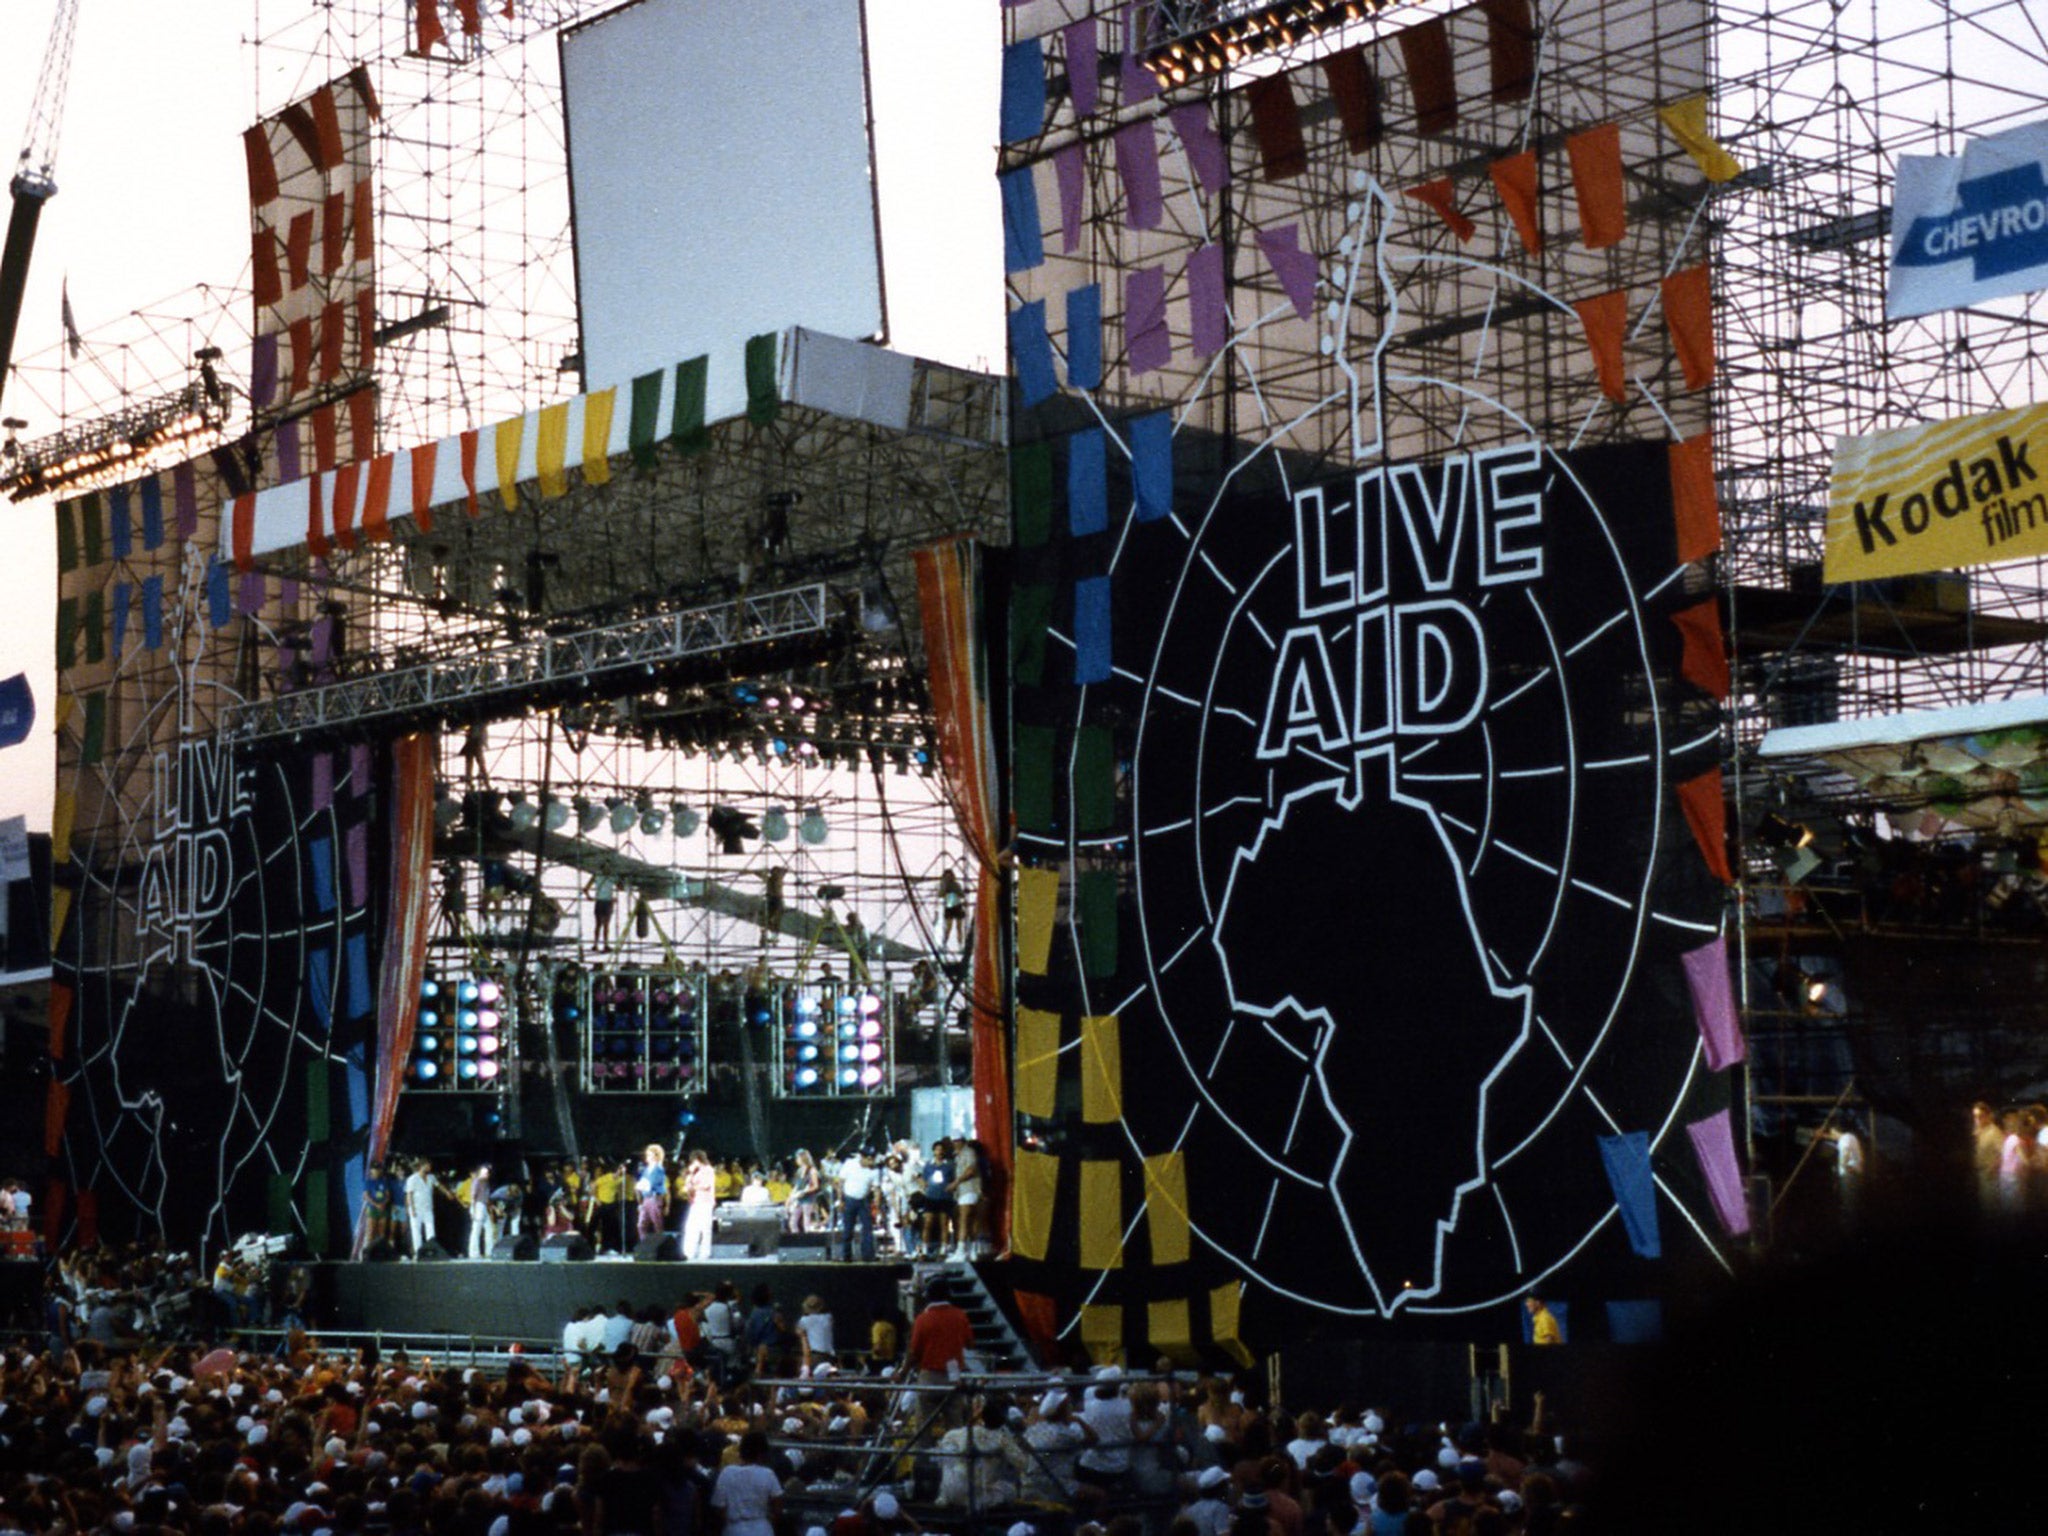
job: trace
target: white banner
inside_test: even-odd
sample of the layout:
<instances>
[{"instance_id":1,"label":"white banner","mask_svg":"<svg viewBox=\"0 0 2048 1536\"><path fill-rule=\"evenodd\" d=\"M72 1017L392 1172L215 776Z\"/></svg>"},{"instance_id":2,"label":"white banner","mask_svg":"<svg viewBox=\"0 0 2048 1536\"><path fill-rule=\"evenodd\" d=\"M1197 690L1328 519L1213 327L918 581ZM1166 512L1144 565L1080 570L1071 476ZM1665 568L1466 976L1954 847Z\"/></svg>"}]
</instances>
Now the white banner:
<instances>
[{"instance_id":1,"label":"white banner","mask_svg":"<svg viewBox=\"0 0 2048 1536\"><path fill-rule=\"evenodd\" d=\"M1961 156L1902 156L1898 169L1891 232L1891 267L1886 306L1889 319L1923 315L2048 288L2048 123L2036 123L1968 142Z\"/></svg>"},{"instance_id":2,"label":"white banner","mask_svg":"<svg viewBox=\"0 0 2048 1536\"><path fill-rule=\"evenodd\" d=\"M10 882L29 879L31 875L29 836L25 816L15 816L0 820L0 882ZM4 915L0 915L0 931L4 931Z\"/></svg>"}]
</instances>

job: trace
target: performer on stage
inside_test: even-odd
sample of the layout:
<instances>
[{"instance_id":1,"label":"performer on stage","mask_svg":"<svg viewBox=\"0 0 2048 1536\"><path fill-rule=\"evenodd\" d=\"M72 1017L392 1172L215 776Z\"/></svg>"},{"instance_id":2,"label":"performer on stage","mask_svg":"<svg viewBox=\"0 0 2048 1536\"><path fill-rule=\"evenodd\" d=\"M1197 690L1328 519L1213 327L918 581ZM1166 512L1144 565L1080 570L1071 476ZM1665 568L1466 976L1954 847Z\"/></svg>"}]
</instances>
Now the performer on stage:
<instances>
[{"instance_id":1,"label":"performer on stage","mask_svg":"<svg viewBox=\"0 0 2048 1536\"><path fill-rule=\"evenodd\" d=\"M683 1256L686 1261L701 1262L710 1259L716 1203L717 1176L707 1154L700 1148L690 1152L682 1184L688 1200L683 1231Z\"/></svg>"},{"instance_id":2,"label":"performer on stage","mask_svg":"<svg viewBox=\"0 0 2048 1536\"><path fill-rule=\"evenodd\" d=\"M434 1204L435 1181L432 1176L430 1164L424 1158L415 1160L403 1185L403 1193L410 1240L410 1257L417 1259L426 1244L434 1239L436 1234Z\"/></svg>"},{"instance_id":3,"label":"performer on stage","mask_svg":"<svg viewBox=\"0 0 2048 1536\"><path fill-rule=\"evenodd\" d=\"M664 1150L657 1144L649 1144L644 1149L642 1167L634 1185L639 1198L637 1236L641 1241L659 1233L664 1229L668 1192L668 1182L664 1167Z\"/></svg>"},{"instance_id":4,"label":"performer on stage","mask_svg":"<svg viewBox=\"0 0 2048 1536\"><path fill-rule=\"evenodd\" d=\"M480 1163L467 1181L465 1192L470 1221L468 1241L468 1257L473 1260L489 1258L496 1241L497 1233L491 1205L490 1168Z\"/></svg>"},{"instance_id":5,"label":"performer on stage","mask_svg":"<svg viewBox=\"0 0 2048 1536\"><path fill-rule=\"evenodd\" d=\"M364 1188L365 1209L364 1242L366 1248L395 1240L394 1212L397 1184L388 1174L384 1164L380 1162L370 1166Z\"/></svg>"}]
</instances>

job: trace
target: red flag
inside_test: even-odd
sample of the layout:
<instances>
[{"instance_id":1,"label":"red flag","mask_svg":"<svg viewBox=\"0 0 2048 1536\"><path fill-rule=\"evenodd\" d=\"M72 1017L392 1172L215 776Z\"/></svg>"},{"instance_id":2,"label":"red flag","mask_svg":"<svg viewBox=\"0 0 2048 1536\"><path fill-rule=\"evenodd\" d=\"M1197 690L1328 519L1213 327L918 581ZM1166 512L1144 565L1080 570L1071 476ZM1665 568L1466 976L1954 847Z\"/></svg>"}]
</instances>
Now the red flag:
<instances>
[{"instance_id":1,"label":"red flag","mask_svg":"<svg viewBox=\"0 0 2048 1536\"><path fill-rule=\"evenodd\" d=\"M1710 384L1716 371L1711 311L1711 289L1707 265L1701 264L1669 275L1661 284L1662 307L1675 353L1680 363L1687 391Z\"/></svg>"},{"instance_id":2,"label":"red flag","mask_svg":"<svg viewBox=\"0 0 2048 1536\"><path fill-rule=\"evenodd\" d=\"M480 35L482 28L482 21L480 0L452 0L458 15L462 32L470 37Z\"/></svg>"},{"instance_id":3,"label":"red flag","mask_svg":"<svg viewBox=\"0 0 2048 1536\"><path fill-rule=\"evenodd\" d=\"M1673 613L1670 617L1682 636L1681 675L1714 697L1724 700L1729 696L1732 682L1718 600L1709 598Z\"/></svg>"},{"instance_id":4,"label":"red flag","mask_svg":"<svg viewBox=\"0 0 2048 1536\"><path fill-rule=\"evenodd\" d=\"M331 509L334 542L340 549L351 550L356 547L355 519L356 515L356 498L359 464L353 460L334 469Z\"/></svg>"},{"instance_id":5,"label":"red flag","mask_svg":"<svg viewBox=\"0 0 2048 1536\"><path fill-rule=\"evenodd\" d=\"M480 507L477 485L477 462L479 446L479 432L476 428L461 432L460 439L461 473L466 490L467 515L474 518L480 515Z\"/></svg>"},{"instance_id":6,"label":"red flag","mask_svg":"<svg viewBox=\"0 0 2048 1536\"><path fill-rule=\"evenodd\" d=\"M1721 548L1722 536L1713 468L1711 434L1705 433L1668 445L1668 460L1672 490L1677 559L1684 564L1705 558Z\"/></svg>"},{"instance_id":7,"label":"red flag","mask_svg":"<svg viewBox=\"0 0 2048 1536\"><path fill-rule=\"evenodd\" d=\"M418 530L425 533L433 530L432 495L437 459L437 444L430 442L410 449L411 491L411 512Z\"/></svg>"},{"instance_id":8,"label":"red flag","mask_svg":"<svg viewBox=\"0 0 2048 1536\"><path fill-rule=\"evenodd\" d=\"M1544 240L1538 203L1538 170L1535 151L1525 151L1490 163L1489 170L1490 177L1526 251L1538 255L1543 250Z\"/></svg>"},{"instance_id":9,"label":"red flag","mask_svg":"<svg viewBox=\"0 0 2048 1536\"><path fill-rule=\"evenodd\" d=\"M1723 883L1734 884L1734 876L1727 851L1726 810L1720 769L1716 767L1678 784L1677 792L1685 817L1708 867Z\"/></svg>"},{"instance_id":10,"label":"red flag","mask_svg":"<svg viewBox=\"0 0 2048 1536\"><path fill-rule=\"evenodd\" d=\"M1626 221L1619 125L1610 122L1568 137L1567 144L1581 221L1583 243L1587 249L1601 249L1619 243L1625 233Z\"/></svg>"},{"instance_id":11,"label":"red flag","mask_svg":"<svg viewBox=\"0 0 2048 1536\"><path fill-rule=\"evenodd\" d=\"M322 475L315 473L307 478L306 483L308 489L307 544L309 552L317 559L324 559L330 551L325 515L322 499Z\"/></svg>"},{"instance_id":12,"label":"red flag","mask_svg":"<svg viewBox=\"0 0 2048 1536\"><path fill-rule=\"evenodd\" d=\"M1613 290L1578 302L1573 306L1580 317L1602 391L1618 403L1627 398L1627 381L1623 355L1623 345L1627 314L1627 298L1624 290Z\"/></svg>"},{"instance_id":13,"label":"red flag","mask_svg":"<svg viewBox=\"0 0 2048 1536\"><path fill-rule=\"evenodd\" d=\"M416 10L415 52L422 55L430 54L439 44L445 41L446 33L440 17L438 0L415 0Z\"/></svg>"},{"instance_id":14,"label":"red flag","mask_svg":"<svg viewBox=\"0 0 2048 1536\"><path fill-rule=\"evenodd\" d=\"M389 523L389 505L394 463L393 455L386 453L373 458L369 463L361 522L366 537L372 542L389 542L391 538Z\"/></svg>"},{"instance_id":15,"label":"red flag","mask_svg":"<svg viewBox=\"0 0 2048 1536\"><path fill-rule=\"evenodd\" d=\"M234 564L239 571L246 573L253 569L253 525L256 499L254 493L244 493L234 499L231 535Z\"/></svg>"},{"instance_id":16,"label":"red flag","mask_svg":"<svg viewBox=\"0 0 2048 1536\"><path fill-rule=\"evenodd\" d=\"M1476 224L1456 207L1454 184L1448 177L1405 189L1406 196L1432 209L1461 244L1468 242L1476 231Z\"/></svg>"},{"instance_id":17,"label":"red flag","mask_svg":"<svg viewBox=\"0 0 2048 1536\"><path fill-rule=\"evenodd\" d=\"M1254 135L1259 147L1264 176L1268 180L1283 180L1299 174L1307 168L1308 158L1297 105L1287 76L1283 74L1256 79L1245 88L1245 96L1252 112Z\"/></svg>"}]
</instances>

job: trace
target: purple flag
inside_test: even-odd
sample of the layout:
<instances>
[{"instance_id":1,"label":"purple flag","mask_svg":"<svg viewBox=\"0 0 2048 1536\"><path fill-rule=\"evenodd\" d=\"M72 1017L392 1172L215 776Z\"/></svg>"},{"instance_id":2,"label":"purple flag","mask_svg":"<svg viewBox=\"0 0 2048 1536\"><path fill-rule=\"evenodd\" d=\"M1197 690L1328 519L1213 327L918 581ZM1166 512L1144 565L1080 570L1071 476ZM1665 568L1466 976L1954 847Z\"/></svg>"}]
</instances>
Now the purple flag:
<instances>
[{"instance_id":1,"label":"purple flag","mask_svg":"<svg viewBox=\"0 0 2048 1536\"><path fill-rule=\"evenodd\" d=\"M289 613L297 609L299 601L301 583L297 578L289 576L280 577L278 597L279 605Z\"/></svg>"},{"instance_id":2,"label":"purple flag","mask_svg":"<svg viewBox=\"0 0 2048 1536\"><path fill-rule=\"evenodd\" d=\"M266 599L266 577L261 569L253 569L241 575L236 596L237 612L245 616L259 613Z\"/></svg>"},{"instance_id":3,"label":"purple flag","mask_svg":"<svg viewBox=\"0 0 2048 1536\"><path fill-rule=\"evenodd\" d=\"M1297 224L1290 224L1257 230L1256 238L1283 290L1301 319L1308 320L1313 312L1317 264L1314 256L1299 249Z\"/></svg>"},{"instance_id":4,"label":"purple flag","mask_svg":"<svg viewBox=\"0 0 2048 1536\"><path fill-rule=\"evenodd\" d=\"M1125 299L1125 336L1127 364L1133 374L1140 374L1165 366L1172 358L1171 338L1167 323L1164 268L1155 266L1135 270L1128 276Z\"/></svg>"},{"instance_id":5,"label":"purple flag","mask_svg":"<svg viewBox=\"0 0 2048 1536\"><path fill-rule=\"evenodd\" d=\"M349 826L344 836L345 860L348 884L348 904L359 908L367 901L369 886L369 828L367 822L357 821Z\"/></svg>"},{"instance_id":6,"label":"purple flag","mask_svg":"<svg viewBox=\"0 0 2048 1536\"><path fill-rule=\"evenodd\" d=\"M1139 62L1145 47L1147 6L1127 5L1123 12L1123 49L1120 72L1121 88L1121 105L1126 106L1150 100L1159 93L1160 88L1155 76Z\"/></svg>"},{"instance_id":7,"label":"purple flag","mask_svg":"<svg viewBox=\"0 0 2048 1536\"><path fill-rule=\"evenodd\" d=\"M1229 182L1228 159L1220 138L1215 130L1208 106L1202 102L1173 107L1169 114L1195 176L1204 190L1213 194L1222 191Z\"/></svg>"},{"instance_id":8,"label":"purple flag","mask_svg":"<svg viewBox=\"0 0 2048 1536\"><path fill-rule=\"evenodd\" d=\"M1148 118L1119 128L1115 137L1115 156L1117 171L1127 199L1126 224L1130 228L1151 229L1159 227L1164 210L1156 139L1153 120Z\"/></svg>"},{"instance_id":9,"label":"purple flag","mask_svg":"<svg viewBox=\"0 0 2048 1536\"><path fill-rule=\"evenodd\" d=\"M1688 1123L1686 1127L1717 1214L1724 1228L1732 1235L1740 1236L1750 1232L1751 1222L1745 1185L1734 1149L1730 1112L1725 1107L1706 1118Z\"/></svg>"},{"instance_id":10,"label":"purple flag","mask_svg":"<svg viewBox=\"0 0 2048 1536\"><path fill-rule=\"evenodd\" d=\"M1706 944L1681 955L1692 1000L1695 1019L1705 1045L1705 1060L1710 1069L1721 1070L1746 1059L1746 1041L1742 1032L1734 999L1725 937L1718 936Z\"/></svg>"},{"instance_id":11,"label":"purple flag","mask_svg":"<svg viewBox=\"0 0 2048 1536\"><path fill-rule=\"evenodd\" d=\"M352 796L363 796L371 790L372 750L368 742L358 742L351 745L348 788Z\"/></svg>"},{"instance_id":12,"label":"purple flag","mask_svg":"<svg viewBox=\"0 0 2048 1536\"><path fill-rule=\"evenodd\" d=\"M311 804L314 811L323 812L332 808L334 797L335 757L332 752L321 752L314 755L312 762Z\"/></svg>"},{"instance_id":13,"label":"purple flag","mask_svg":"<svg viewBox=\"0 0 2048 1536\"><path fill-rule=\"evenodd\" d=\"M1082 116L1093 114L1098 108L1100 97L1099 53L1095 19L1090 17L1066 26L1063 34L1070 95L1076 114Z\"/></svg>"},{"instance_id":14,"label":"purple flag","mask_svg":"<svg viewBox=\"0 0 2048 1536\"><path fill-rule=\"evenodd\" d=\"M279 470L279 480L281 484L297 481L303 476L300 442L300 429L298 420L294 419L281 423L276 431L276 442Z\"/></svg>"},{"instance_id":15,"label":"purple flag","mask_svg":"<svg viewBox=\"0 0 2048 1536\"><path fill-rule=\"evenodd\" d=\"M1063 251L1069 253L1078 250L1085 198L1086 166L1086 147L1078 141L1062 148L1053 157L1059 196Z\"/></svg>"},{"instance_id":16,"label":"purple flag","mask_svg":"<svg viewBox=\"0 0 2048 1536\"><path fill-rule=\"evenodd\" d=\"M1197 355L1212 356L1224 347L1228 338L1228 317L1225 298L1224 246L1213 242L1197 248L1189 256L1187 270L1192 346Z\"/></svg>"},{"instance_id":17,"label":"purple flag","mask_svg":"<svg viewBox=\"0 0 2048 1536\"><path fill-rule=\"evenodd\" d=\"M278 380L278 339L275 333L267 333L254 338L252 353L250 387L251 404L257 408L268 406L273 400Z\"/></svg>"},{"instance_id":18,"label":"purple flag","mask_svg":"<svg viewBox=\"0 0 2048 1536\"><path fill-rule=\"evenodd\" d=\"M179 537L189 539L196 534L198 527L198 513L195 468L190 460L177 464L173 471L173 477L177 532Z\"/></svg>"}]
</instances>

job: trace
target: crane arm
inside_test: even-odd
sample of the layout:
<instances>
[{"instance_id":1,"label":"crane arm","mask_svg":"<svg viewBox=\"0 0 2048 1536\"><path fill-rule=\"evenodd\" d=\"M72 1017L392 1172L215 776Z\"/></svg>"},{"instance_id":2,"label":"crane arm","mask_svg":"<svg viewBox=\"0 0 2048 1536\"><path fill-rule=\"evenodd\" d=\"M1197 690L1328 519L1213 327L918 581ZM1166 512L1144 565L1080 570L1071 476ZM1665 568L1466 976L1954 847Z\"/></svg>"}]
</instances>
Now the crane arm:
<instances>
[{"instance_id":1,"label":"crane arm","mask_svg":"<svg viewBox=\"0 0 2048 1536\"><path fill-rule=\"evenodd\" d=\"M58 0L37 86L24 146L9 186L12 202L4 247L0 249L0 395L4 395L42 205L57 192L54 171L68 81L79 0Z\"/></svg>"}]
</instances>

